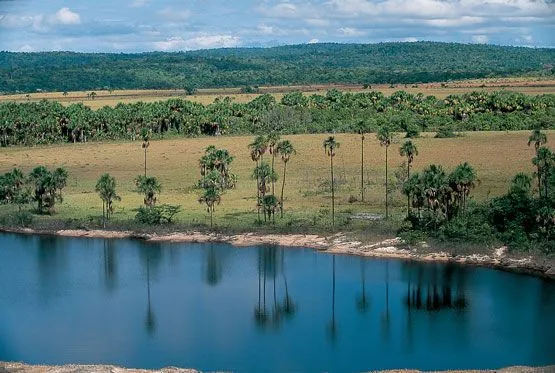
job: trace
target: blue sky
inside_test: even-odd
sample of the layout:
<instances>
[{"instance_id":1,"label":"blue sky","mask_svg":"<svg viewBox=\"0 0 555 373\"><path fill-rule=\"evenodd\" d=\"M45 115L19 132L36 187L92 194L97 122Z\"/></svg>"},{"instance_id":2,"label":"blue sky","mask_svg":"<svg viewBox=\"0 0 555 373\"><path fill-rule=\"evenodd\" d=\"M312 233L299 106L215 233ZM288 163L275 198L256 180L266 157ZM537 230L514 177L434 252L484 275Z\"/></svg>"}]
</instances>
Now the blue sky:
<instances>
[{"instance_id":1,"label":"blue sky","mask_svg":"<svg viewBox=\"0 0 555 373\"><path fill-rule=\"evenodd\" d=\"M118 52L171 51L226 47L244 47L323 42L346 42L369 43L388 41L410 41L425 40L544 47L555 47L555 0L316 0L306 1L286 0L91 0L0 0L0 50L21 51L69 50L91 52Z\"/></svg>"}]
</instances>

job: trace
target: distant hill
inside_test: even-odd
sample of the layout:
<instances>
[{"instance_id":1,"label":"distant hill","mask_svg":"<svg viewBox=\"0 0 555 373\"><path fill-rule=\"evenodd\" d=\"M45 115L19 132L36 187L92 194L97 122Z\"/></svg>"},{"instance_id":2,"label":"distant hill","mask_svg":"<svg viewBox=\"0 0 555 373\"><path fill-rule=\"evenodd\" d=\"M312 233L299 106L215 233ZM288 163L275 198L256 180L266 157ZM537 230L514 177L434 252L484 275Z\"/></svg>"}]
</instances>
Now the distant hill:
<instances>
[{"instance_id":1,"label":"distant hill","mask_svg":"<svg viewBox=\"0 0 555 373\"><path fill-rule=\"evenodd\" d=\"M536 49L520 47L428 42L410 43L350 44L317 44L282 46L271 48L244 48L218 49L171 53L158 52L134 54L103 54L60 52L24 53L0 52L0 92L69 91L103 89L138 89L197 88L339 83L355 84L398 83L412 83L488 77L518 75L536 71L554 75L555 49Z\"/></svg>"}]
</instances>

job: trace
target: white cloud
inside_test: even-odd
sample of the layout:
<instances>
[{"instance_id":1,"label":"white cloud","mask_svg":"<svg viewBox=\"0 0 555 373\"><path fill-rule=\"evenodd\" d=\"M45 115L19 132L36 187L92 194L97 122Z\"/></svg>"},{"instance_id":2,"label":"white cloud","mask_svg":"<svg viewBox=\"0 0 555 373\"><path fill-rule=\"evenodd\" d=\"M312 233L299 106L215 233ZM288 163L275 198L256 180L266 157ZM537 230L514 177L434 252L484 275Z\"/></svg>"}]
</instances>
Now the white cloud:
<instances>
[{"instance_id":1,"label":"white cloud","mask_svg":"<svg viewBox=\"0 0 555 373\"><path fill-rule=\"evenodd\" d=\"M22 46L17 50L20 52L32 52L36 51L36 49L28 44L26 44Z\"/></svg>"},{"instance_id":2,"label":"white cloud","mask_svg":"<svg viewBox=\"0 0 555 373\"><path fill-rule=\"evenodd\" d=\"M339 28L338 30L342 36L352 36L350 37L357 36L362 36L366 34L367 33L358 30L354 28L348 27L341 27L343 28Z\"/></svg>"},{"instance_id":3,"label":"white cloud","mask_svg":"<svg viewBox=\"0 0 555 373\"><path fill-rule=\"evenodd\" d=\"M418 38L414 37L407 37L402 39L403 42L417 42L418 40Z\"/></svg>"},{"instance_id":4,"label":"white cloud","mask_svg":"<svg viewBox=\"0 0 555 373\"><path fill-rule=\"evenodd\" d=\"M472 37L472 41L479 44L484 44L488 42L489 41L489 37L486 35L481 34L479 35L473 35Z\"/></svg>"},{"instance_id":5,"label":"white cloud","mask_svg":"<svg viewBox=\"0 0 555 373\"><path fill-rule=\"evenodd\" d=\"M52 18L52 23L56 23L64 25L76 25L81 23L80 15L78 13L72 12L69 8L65 7L59 10Z\"/></svg>"},{"instance_id":6,"label":"white cloud","mask_svg":"<svg viewBox=\"0 0 555 373\"><path fill-rule=\"evenodd\" d=\"M319 39L315 38L313 38L309 40L308 43L309 44L314 44L319 42Z\"/></svg>"},{"instance_id":7,"label":"white cloud","mask_svg":"<svg viewBox=\"0 0 555 373\"><path fill-rule=\"evenodd\" d=\"M154 46L156 50L166 51L177 50L190 50L201 49L238 47L241 43L240 38L236 36L221 34L223 35L201 35L187 39L183 39L182 37L173 37L163 41L154 42Z\"/></svg>"}]
</instances>

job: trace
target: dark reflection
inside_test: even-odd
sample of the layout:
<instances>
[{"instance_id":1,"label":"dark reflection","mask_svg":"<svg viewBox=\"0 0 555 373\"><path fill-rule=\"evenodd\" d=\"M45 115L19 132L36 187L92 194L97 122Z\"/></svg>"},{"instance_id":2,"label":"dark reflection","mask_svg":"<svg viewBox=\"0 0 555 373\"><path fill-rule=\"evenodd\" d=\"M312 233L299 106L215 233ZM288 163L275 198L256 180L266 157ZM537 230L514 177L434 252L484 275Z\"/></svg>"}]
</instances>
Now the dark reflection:
<instances>
[{"instance_id":1,"label":"dark reflection","mask_svg":"<svg viewBox=\"0 0 555 373\"><path fill-rule=\"evenodd\" d=\"M449 309L463 310L468 306L468 301L465 294L464 283L464 271L459 267L451 265L445 265L440 267L435 265L426 267L426 274L423 266L418 267L417 279L416 285L412 286L409 280L405 299L405 303L409 310L415 310L438 311Z\"/></svg>"},{"instance_id":2,"label":"dark reflection","mask_svg":"<svg viewBox=\"0 0 555 373\"><path fill-rule=\"evenodd\" d=\"M365 314L368 310L370 305L369 300L366 293L366 270L365 272L367 260L368 259L362 258L360 259L361 281L361 293L357 296L356 301L356 308L360 313Z\"/></svg>"},{"instance_id":3,"label":"dark reflection","mask_svg":"<svg viewBox=\"0 0 555 373\"><path fill-rule=\"evenodd\" d=\"M216 252L213 244L211 243L206 255L205 276L206 283L210 286L215 286L221 281L222 277L222 272L221 254Z\"/></svg>"},{"instance_id":4,"label":"dark reflection","mask_svg":"<svg viewBox=\"0 0 555 373\"><path fill-rule=\"evenodd\" d=\"M385 308L381 315L381 319L382 335L386 340L389 339L390 331L390 320L389 297L389 261L385 261Z\"/></svg>"},{"instance_id":5,"label":"dark reflection","mask_svg":"<svg viewBox=\"0 0 555 373\"><path fill-rule=\"evenodd\" d=\"M336 256L332 254L332 298L331 296L332 302L332 306L331 319L328 325L327 330L330 339L334 344L337 340L338 334L338 329L336 321L335 308L335 301L336 279L336 268L335 264L336 260Z\"/></svg>"},{"instance_id":6,"label":"dark reflection","mask_svg":"<svg viewBox=\"0 0 555 373\"><path fill-rule=\"evenodd\" d=\"M43 236L38 236L37 246L38 268L40 285L43 290L40 294L46 299L48 299L55 295L59 289L59 280L64 274L67 260L63 245L64 240L56 237L56 236L45 235Z\"/></svg>"},{"instance_id":7,"label":"dark reflection","mask_svg":"<svg viewBox=\"0 0 555 373\"><path fill-rule=\"evenodd\" d=\"M151 301L151 277L157 274L163 255L163 251L160 244L156 243L142 244L140 248L140 257L145 269L146 273L147 301L147 309L145 321L145 329L149 335L153 335L156 330L156 316Z\"/></svg>"},{"instance_id":8,"label":"dark reflection","mask_svg":"<svg viewBox=\"0 0 555 373\"><path fill-rule=\"evenodd\" d=\"M117 261L115 244L115 240L103 239L103 264L104 282L106 287L110 292L114 291L117 287Z\"/></svg>"},{"instance_id":9,"label":"dark reflection","mask_svg":"<svg viewBox=\"0 0 555 373\"><path fill-rule=\"evenodd\" d=\"M281 306L281 310L285 317L292 318L295 314L297 310L297 306L294 301L292 297L290 296L285 266L285 249L281 247L281 258L282 278L283 276L285 294Z\"/></svg>"},{"instance_id":10,"label":"dark reflection","mask_svg":"<svg viewBox=\"0 0 555 373\"><path fill-rule=\"evenodd\" d=\"M254 311L255 324L264 329L270 326L275 329L279 329L285 317L289 319L296 314L296 305L289 292L289 286L285 272L284 249L276 246L264 246L258 248L258 301ZM278 280L280 272L284 285L283 290L284 294L282 299L280 300L278 285ZM268 289L269 283L271 280L271 289ZM267 291L272 292L267 295Z\"/></svg>"}]
</instances>

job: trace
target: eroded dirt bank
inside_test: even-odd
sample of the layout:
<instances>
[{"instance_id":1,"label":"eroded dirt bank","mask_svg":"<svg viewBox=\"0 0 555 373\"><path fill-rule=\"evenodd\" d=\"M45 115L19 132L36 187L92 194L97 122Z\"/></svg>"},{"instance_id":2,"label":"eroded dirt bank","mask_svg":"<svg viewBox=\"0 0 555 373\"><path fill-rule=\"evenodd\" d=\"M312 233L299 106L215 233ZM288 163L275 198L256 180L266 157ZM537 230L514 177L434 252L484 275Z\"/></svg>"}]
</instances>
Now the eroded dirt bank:
<instances>
[{"instance_id":1,"label":"eroded dirt bank","mask_svg":"<svg viewBox=\"0 0 555 373\"><path fill-rule=\"evenodd\" d=\"M539 258L531 256L517 258L510 255L506 247L491 249L479 254L463 255L456 255L443 251L431 252L418 246L411 246L404 244L399 238L394 238L372 243L357 241L350 239L344 234L340 233L327 237L309 234L258 234L250 233L230 235L198 232L177 232L163 235L138 233L130 231L89 230L70 230L44 231L28 229L2 229L8 232L31 234L51 234L68 237L111 238L130 238L156 242L188 242L199 243L214 242L227 243L240 247L250 246L262 244L312 248L317 250L334 254L344 254L371 257L393 258L408 260L446 262L496 268L515 272L528 273L555 280L555 259Z\"/></svg>"},{"instance_id":2,"label":"eroded dirt bank","mask_svg":"<svg viewBox=\"0 0 555 373\"><path fill-rule=\"evenodd\" d=\"M169 367L158 370L127 369L110 365L75 365L53 366L28 365L20 363L0 362L0 372L11 373L96 373L199 373L199 371L191 369L185 369ZM479 372L482 373L492 373L496 372L501 373L551 373L555 372L555 366L539 367L532 367L517 366L493 370L472 370L464 371L460 370L444 371L454 373L458 372L463 373ZM418 373L421 371L413 370L390 370L380 372L393 373ZM435 372L440 373L440 371Z\"/></svg>"}]
</instances>

